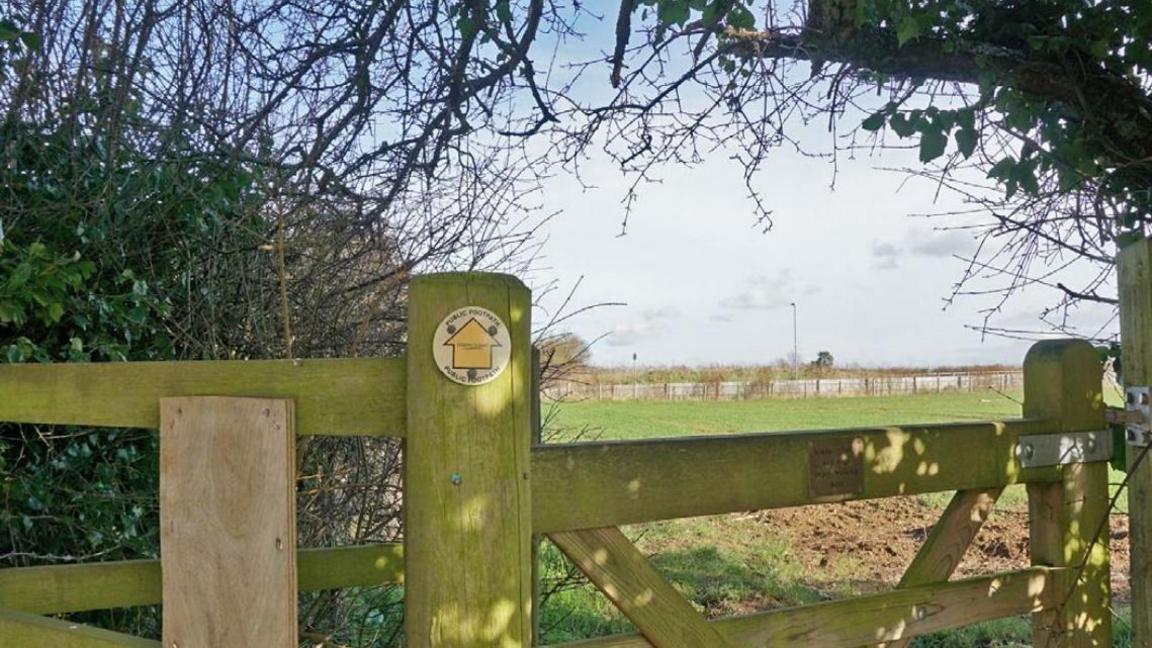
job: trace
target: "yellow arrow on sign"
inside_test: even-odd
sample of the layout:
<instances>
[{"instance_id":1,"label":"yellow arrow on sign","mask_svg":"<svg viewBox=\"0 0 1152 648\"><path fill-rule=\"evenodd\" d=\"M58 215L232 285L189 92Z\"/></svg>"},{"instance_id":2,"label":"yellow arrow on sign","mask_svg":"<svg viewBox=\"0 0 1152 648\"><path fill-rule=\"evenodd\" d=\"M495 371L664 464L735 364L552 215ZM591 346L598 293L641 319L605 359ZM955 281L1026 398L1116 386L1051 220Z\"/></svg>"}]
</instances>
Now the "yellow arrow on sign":
<instances>
[{"instance_id":1,"label":"yellow arrow on sign","mask_svg":"<svg viewBox=\"0 0 1152 648\"><path fill-rule=\"evenodd\" d=\"M491 369L493 365L492 358L492 348L502 346L475 318L471 319L444 342L444 346L453 346L453 358L452 367L458 369Z\"/></svg>"}]
</instances>

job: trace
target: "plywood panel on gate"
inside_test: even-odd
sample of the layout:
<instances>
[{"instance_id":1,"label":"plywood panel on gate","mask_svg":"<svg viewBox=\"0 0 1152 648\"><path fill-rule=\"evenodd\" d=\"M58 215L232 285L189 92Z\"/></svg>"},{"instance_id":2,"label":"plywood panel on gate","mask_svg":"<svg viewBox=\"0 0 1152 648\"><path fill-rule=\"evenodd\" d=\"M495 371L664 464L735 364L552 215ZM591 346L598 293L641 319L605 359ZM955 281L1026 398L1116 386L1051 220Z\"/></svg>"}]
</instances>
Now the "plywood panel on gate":
<instances>
[{"instance_id":1,"label":"plywood panel on gate","mask_svg":"<svg viewBox=\"0 0 1152 648\"><path fill-rule=\"evenodd\" d=\"M185 648L294 648L297 644L297 576L296 571L293 402L285 400L214 397L161 399L161 467L160 484L161 548L164 645Z\"/></svg>"}]
</instances>

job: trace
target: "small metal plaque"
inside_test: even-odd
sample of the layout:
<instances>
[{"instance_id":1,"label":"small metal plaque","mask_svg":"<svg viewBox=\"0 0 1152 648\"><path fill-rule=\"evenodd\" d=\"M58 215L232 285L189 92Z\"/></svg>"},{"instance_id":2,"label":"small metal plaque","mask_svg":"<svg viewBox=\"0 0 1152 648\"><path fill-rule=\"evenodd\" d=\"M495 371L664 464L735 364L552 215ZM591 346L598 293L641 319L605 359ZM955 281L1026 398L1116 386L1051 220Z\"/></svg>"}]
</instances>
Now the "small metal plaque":
<instances>
[{"instance_id":1,"label":"small metal plaque","mask_svg":"<svg viewBox=\"0 0 1152 648\"><path fill-rule=\"evenodd\" d=\"M864 476L863 440L858 438L812 440L808 445L807 460L809 493L812 498L818 500L837 500L849 498L863 492Z\"/></svg>"}]
</instances>

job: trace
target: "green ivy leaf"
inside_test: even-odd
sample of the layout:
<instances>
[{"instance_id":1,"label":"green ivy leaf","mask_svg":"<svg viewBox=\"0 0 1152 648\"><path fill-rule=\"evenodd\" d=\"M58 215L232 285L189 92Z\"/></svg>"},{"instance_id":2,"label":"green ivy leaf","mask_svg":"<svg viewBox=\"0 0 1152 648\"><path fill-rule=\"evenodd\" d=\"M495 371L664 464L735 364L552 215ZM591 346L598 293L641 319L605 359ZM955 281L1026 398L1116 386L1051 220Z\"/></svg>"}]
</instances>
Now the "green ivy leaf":
<instances>
[{"instance_id":1,"label":"green ivy leaf","mask_svg":"<svg viewBox=\"0 0 1152 648\"><path fill-rule=\"evenodd\" d=\"M1058 184L1060 191L1066 193L1074 191L1081 183L1082 179L1075 170L1063 165L1058 167Z\"/></svg>"},{"instance_id":2,"label":"green ivy leaf","mask_svg":"<svg viewBox=\"0 0 1152 648\"><path fill-rule=\"evenodd\" d=\"M896 113L889 119L889 124L893 130L899 137L904 138L908 137L916 132L916 125L915 121L911 120L905 115L901 113Z\"/></svg>"},{"instance_id":3,"label":"green ivy leaf","mask_svg":"<svg viewBox=\"0 0 1152 648\"><path fill-rule=\"evenodd\" d=\"M19 304L8 301L0 301L0 323L15 323L20 324L23 320L23 309Z\"/></svg>"},{"instance_id":4,"label":"green ivy leaf","mask_svg":"<svg viewBox=\"0 0 1152 648\"><path fill-rule=\"evenodd\" d=\"M737 5L728 12L727 21L728 25L733 28L739 30L751 30L755 29L755 17L747 8L742 5Z\"/></svg>"},{"instance_id":5,"label":"green ivy leaf","mask_svg":"<svg viewBox=\"0 0 1152 648\"><path fill-rule=\"evenodd\" d=\"M509 0L500 0L495 6L497 16L503 23L511 23L512 19L512 14Z\"/></svg>"},{"instance_id":6,"label":"green ivy leaf","mask_svg":"<svg viewBox=\"0 0 1152 648\"><path fill-rule=\"evenodd\" d=\"M479 27L478 21L469 15L461 14L457 21L457 27L463 37L468 38L472 36L478 31Z\"/></svg>"},{"instance_id":7,"label":"green ivy leaf","mask_svg":"<svg viewBox=\"0 0 1152 648\"><path fill-rule=\"evenodd\" d=\"M687 21L690 16L690 8L687 0L660 0L658 7L658 20L664 25L676 24L677 25L683 25Z\"/></svg>"},{"instance_id":8,"label":"green ivy leaf","mask_svg":"<svg viewBox=\"0 0 1152 648\"><path fill-rule=\"evenodd\" d=\"M874 132L883 128L885 121L885 114L882 112L877 112L864 120L861 125L865 130Z\"/></svg>"},{"instance_id":9,"label":"green ivy leaf","mask_svg":"<svg viewBox=\"0 0 1152 648\"><path fill-rule=\"evenodd\" d=\"M33 268L28 262L19 264L9 277L8 288L11 290L18 290L28 283L32 276Z\"/></svg>"},{"instance_id":10,"label":"green ivy leaf","mask_svg":"<svg viewBox=\"0 0 1152 648\"><path fill-rule=\"evenodd\" d=\"M39 34L32 32L22 32L20 35L20 39L24 44L25 46L34 51L40 50L42 46L42 38Z\"/></svg>"},{"instance_id":11,"label":"green ivy leaf","mask_svg":"<svg viewBox=\"0 0 1152 648\"><path fill-rule=\"evenodd\" d=\"M961 127L954 134L954 138L957 146L962 155L966 158L970 157L975 150L978 140L978 133L973 129Z\"/></svg>"},{"instance_id":12,"label":"green ivy leaf","mask_svg":"<svg viewBox=\"0 0 1152 648\"><path fill-rule=\"evenodd\" d=\"M58 302L53 302L47 306L47 314L49 323L54 324L59 322L63 317L65 310L64 305Z\"/></svg>"},{"instance_id":13,"label":"green ivy leaf","mask_svg":"<svg viewBox=\"0 0 1152 648\"><path fill-rule=\"evenodd\" d=\"M0 20L0 42L14 41L20 36L21 30L8 20Z\"/></svg>"},{"instance_id":14,"label":"green ivy leaf","mask_svg":"<svg viewBox=\"0 0 1152 648\"><path fill-rule=\"evenodd\" d=\"M897 28L897 37L898 45L902 47L906 43L919 37L921 33L921 27L919 22L914 16L905 16L900 22Z\"/></svg>"},{"instance_id":15,"label":"green ivy leaf","mask_svg":"<svg viewBox=\"0 0 1152 648\"><path fill-rule=\"evenodd\" d=\"M8 346L6 354L7 363L15 364L23 362L25 356L19 345L13 344Z\"/></svg>"},{"instance_id":16,"label":"green ivy leaf","mask_svg":"<svg viewBox=\"0 0 1152 648\"><path fill-rule=\"evenodd\" d=\"M1017 180L1021 187L1028 193L1034 195L1039 194L1039 184L1038 179L1035 173L1030 167L1026 169L1022 169L1018 176Z\"/></svg>"},{"instance_id":17,"label":"green ivy leaf","mask_svg":"<svg viewBox=\"0 0 1152 648\"><path fill-rule=\"evenodd\" d=\"M975 110L967 109L963 110L957 111L955 116L956 124L965 129L975 129Z\"/></svg>"},{"instance_id":18,"label":"green ivy leaf","mask_svg":"<svg viewBox=\"0 0 1152 648\"><path fill-rule=\"evenodd\" d=\"M941 130L934 129L923 132L920 139L919 158L921 162L926 163L931 161L943 155L947 142L947 135Z\"/></svg>"},{"instance_id":19,"label":"green ivy leaf","mask_svg":"<svg viewBox=\"0 0 1152 648\"><path fill-rule=\"evenodd\" d=\"M701 21L705 24L712 24L716 19L719 8L716 3L707 3L701 10Z\"/></svg>"},{"instance_id":20,"label":"green ivy leaf","mask_svg":"<svg viewBox=\"0 0 1152 648\"><path fill-rule=\"evenodd\" d=\"M1011 174L1016 165L1016 160L1012 157L1007 157L998 161L986 174L989 179L996 179L1007 180Z\"/></svg>"}]
</instances>

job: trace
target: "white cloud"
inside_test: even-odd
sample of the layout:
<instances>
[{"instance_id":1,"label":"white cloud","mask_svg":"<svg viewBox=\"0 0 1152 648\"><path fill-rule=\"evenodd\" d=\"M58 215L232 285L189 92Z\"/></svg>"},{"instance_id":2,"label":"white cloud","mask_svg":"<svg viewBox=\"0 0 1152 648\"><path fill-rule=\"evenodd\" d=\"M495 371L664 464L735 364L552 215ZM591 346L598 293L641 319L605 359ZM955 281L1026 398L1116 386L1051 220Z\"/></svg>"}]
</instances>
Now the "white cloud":
<instances>
[{"instance_id":1,"label":"white cloud","mask_svg":"<svg viewBox=\"0 0 1152 648\"><path fill-rule=\"evenodd\" d=\"M789 306L798 294L809 296L821 292L820 286L813 284L799 286L794 280L790 269L784 267L773 277L761 275L746 281L748 288L740 292L720 300L719 304L722 309L733 311L754 311L771 310Z\"/></svg>"},{"instance_id":2,"label":"white cloud","mask_svg":"<svg viewBox=\"0 0 1152 648\"><path fill-rule=\"evenodd\" d=\"M874 242L871 249L871 254L874 259L873 268L881 270L890 270L898 268L898 263L897 259L903 254L903 250L890 242Z\"/></svg>"},{"instance_id":3,"label":"white cloud","mask_svg":"<svg viewBox=\"0 0 1152 648\"><path fill-rule=\"evenodd\" d=\"M680 308L673 306L666 306L662 307L646 309L640 312L640 321L617 324L605 339L605 344L616 347L631 346L642 340L656 337L666 330L665 324L672 320L678 319L681 315Z\"/></svg>"},{"instance_id":4,"label":"white cloud","mask_svg":"<svg viewBox=\"0 0 1152 648\"><path fill-rule=\"evenodd\" d=\"M893 270L899 268L901 258L908 256L934 258L969 257L975 249L975 241L971 233L958 230L932 230L916 228L906 232L902 244L897 244L887 241L873 242L870 253L874 260L873 268L880 270Z\"/></svg>"},{"instance_id":5,"label":"white cloud","mask_svg":"<svg viewBox=\"0 0 1152 648\"><path fill-rule=\"evenodd\" d=\"M609 346L616 347L631 346L642 340L653 337L653 327L648 323L632 323L618 325L605 337L604 343Z\"/></svg>"},{"instance_id":6,"label":"white cloud","mask_svg":"<svg viewBox=\"0 0 1152 648\"><path fill-rule=\"evenodd\" d=\"M908 234L908 249L913 255L935 258L944 258L957 256L964 257L971 255L976 246L974 237L971 233L957 230L937 231L914 231Z\"/></svg>"},{"instance_id":7,"label":"white cloud","mask_svg":"<svg viewBox=\"0 0 1152 648\"><path fill-rule=\"evenodd\" d=\"M872 250L872 256L880 258L889 258L898 256L902 251L890 242L882 242L880 243L873 243Z\"/></svg>"}]
</instances>

